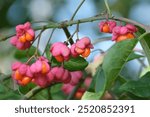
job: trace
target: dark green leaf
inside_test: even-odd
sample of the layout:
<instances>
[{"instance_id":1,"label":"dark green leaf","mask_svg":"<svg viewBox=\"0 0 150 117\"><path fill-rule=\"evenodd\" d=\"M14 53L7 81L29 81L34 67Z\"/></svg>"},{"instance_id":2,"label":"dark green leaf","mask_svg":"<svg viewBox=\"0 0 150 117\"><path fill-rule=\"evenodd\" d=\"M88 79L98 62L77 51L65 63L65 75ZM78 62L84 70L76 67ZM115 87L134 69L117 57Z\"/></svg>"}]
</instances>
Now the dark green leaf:
<instances>
[{"instance_id":1,"label":"dark green leaf","mask_svg":"<svg viewBox=\"0 0 150 117\"><path fill-rule=\"evenodd\" d=\"M127 82L127 81L123 76L119 75L116 79L112 88L111 89L111 90L113 94L114 95L119 98L121 97L124 92L123 92L119 90L120 86Z\"/></svg>"},{"instance_id":2,"label":"dark green leaf","mask_svg":"<svg viewBox=\"0 0 150 117\"><path fill-rule=\"evenodd\" d=\"M145 53L145 54L147 57L149 63L150 65L150 34L149 34L145 36L144 37L144 38L140 40L141 45ZM137 36L138 36L142 35L145 31L145 30L139 27L138 28Z\"/></svg>"},{"instance_id":3,"label":"dark green leaf","mask_svg":"<svg viewBox=\"0 0 150 117\"><path fill-rule=\"evenodd\" d=\"M145 56L137 54L133 52L129 55L129 56L127 60L128 61L129 61L143 57Z\"/></svg>"},{"instance_id":4,"label":"dark green leaf","mask_svg":"<svg viewBox=\"0 0 150 117\"><path fill-rule=\"evenodd\" d=\"M17 92L19 91L8 91L10 92L5 93L7 92L3 93L0 94L0 99L3 100L15 100L22 99L22 96Z\"/></svg>"},{"instance_id":5,"label":"dark green leaf","mask_svg":"<svg viewBox=\"0 0 150 117\"><path fill-rule=\"evenodd\" d=\"M52 54L50 52L50 44L48 44L46 48L46 51L45 51L47 59L50 61L52 56Z\"/></svg>"},{"instance_id":6,"label":"dark green leaf","mask_svg":"<svg viewBox=\"0 0 150 117\"><path fill-rule=\"evenodd\" d=\"M98 71L95 76L96 78L95 91L96 93L100 92L104 92L105 90L106 80L103 69L101 68L100 70L96 70Z\"/></svg>"},{"instance_id":7,"label":"dark green leaf","mask_svg":"<svg viewBox=\"0 0 150 117\"><path fill-rule=\"evenodd\" d=\"M69 70L70 71L74 71L83 70L87 67L88 63L85 59L79 56L80 57L73 58L72 56L69 60L69 61L64 62L64 68Z\"/></svg>"},{"instance_id":8,"label":"dark green leaf","mask_svg":"<svg viewBox=\"0 0 150 117\"><path fill-rule=\"evenodd\" d=\"M113 47L109 49L108 53L105 55L103 63L102 68L104 71L105 77L107 81L106 89L109 89L113 83L114 81L117 77L123 67L127 61L127 60L133 49L137 43L139 41L136 39L132 39L134 40L128 40L122 41L118 43L116 43Z\"/></svg>"},{"instance_id":9,"label":"dark green leaf","mask_svg":"<svg viewBox=\"0 0 150 117\"><path fill-rule=\"evenodd\" d=\"M121 86L120 89L120 90L124 92L128 92L133 94L139 97L150 98L150 72L148 72L148 73L138 80L136 81L129 81Z\"/></svg>"},{"instance_id":10,"label":"dark green leaf","mask_svg":"<svg viewBox=\"0 0 150 117\"><path fill-rule=\"evenodd\" d=\"M27 50L19 50L17 49L14 55L15 58L23 62L25 62L29 59L27 58L30 57L35 53L36 49L34 46L31 46L29 51ZM27 51L28 51L28 52L27 53ZM38 51L38 53L39 53L39 52Z\"/></svg>"},{"instance_id":11,"label":"dark green leaf","mask_svg":"<svg viewBox=\"0 0 150 117\"><path fill-rule=\"evenodd\" d=\"M19 90L22 94L26 94L27 93L36 86L35 84L31 83L27 84L29 85L23 86L19 86Z\"/></svg>"},{"instance_id":12,"label":"dark green leaf","mask_svg":"<svg viewBox=\"0 0 150 117\"><path fill-rule=\"evenodd\" d=\"M99 66L97 71L96 72L96 73L93 78L92 82L88 90L88 91L85 92L82 98L82 99L89 100L97 100L101 98L104 92L105 88L106 80L104 76L104 72L102 68L100 67L102 66Z\"/></svg>"},{"instance_id":13,"label":"dark green leaf","mask_svg":"<svg viewBox=\"0 0 150 117\"><path fill-rule=\"evenodd\" d=\"M92 81L88 89L89 92L95 92L96 81L98 76L98 74L100 74L102 69L101 66L101 65L97 67L97 70L93 78L92 77Z\"/></svg>"},{"instance_id":14,"label":"dark green leaf","mask_svg":"<svg viewBox=\"0 0 150 117\"><path fill-rule=\"evenodd\" d=\"M35 95L30 99L35 100L47 100L49 96L47 88L46 88L44 89L43 89L37 93L35 94L37 95Z\"/></svg>"},{"instance_id":15,"label":"dark green leaf","mask_svg":"<svg viewBox=\"0 0 150 117\"><path fill-rule=\"evenodd\" d=\"M103 93L104 92L94 93L95 92L90 92L86 91L82 97L82 100L99 100Z\"/></svg>"},{"instance_id":16,"label":"dark green leaf","mask_svg":"<svg viewBox=\"0 0 150 117\"><path fill-rule=\"evenodd\" d=\"M51 87L51 95L52 99L59 100L63 100L67 98L67 94L66 96L61 89L62 85L63 84L57 84Z\"/></svg>"},{"instance_id":17,"label":"dark green leaf","mask_svg":"<svg viewBox=\"0 0 150 117\"><path fill-rule=\"evenodd\" d=\"M122 68L127 61L128 58L137 42L137 40L126 40L121 42L120 42L114 45L108 52L104 59L104 61L102 67L102 69L100 65L97 69L97 71L95 75L88 91L93 92L95 91L97 93L93 93L89 96L92 98L91 96L95 96L95 95L99 94L100 97L97 98L101 98L106 89L107 88L111 86L111 85L117 77ZM85 94L86 95L90 94L89 93Z\"/></svg>"},{"instance_id":18,"label":"dark green leaf","mask_svg":"<svg viewBox=\"0 0 150 117\"><path fill-rule=\"evenodd\" d=\"M15 91L9 88L2 84L0 84L0 100L7 100L12 99L10 100L18 99L22 99L22 97L19 93L18 91Z\"/></svg>"}]
</instances>

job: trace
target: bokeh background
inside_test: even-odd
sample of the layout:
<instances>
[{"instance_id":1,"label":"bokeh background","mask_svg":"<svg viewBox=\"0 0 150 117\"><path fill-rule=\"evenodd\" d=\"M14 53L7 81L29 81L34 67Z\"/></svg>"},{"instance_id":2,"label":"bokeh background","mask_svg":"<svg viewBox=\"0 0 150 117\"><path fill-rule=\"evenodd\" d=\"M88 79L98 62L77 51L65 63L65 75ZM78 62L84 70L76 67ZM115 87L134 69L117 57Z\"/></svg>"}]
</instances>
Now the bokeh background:
<instances>
[{"instance_id":1,"label":"bokeh background","mask_svg":"<svg viewBox=\"0 0 150 117\"><path fill-rule=\"evenodd\" d=\"M80 0L0 0L0 36L10 34L15 31L15 26L21 23L23 23L27 21L46 21L50 20L56 22L64 21L70 19L76 8L80 2ZM145 24L150 24L150 14L149 16L150 8L150 0L109 0L109 4L114 15L133 19L134 20L138 21ZM0 43L0 72L6 74L10 74L11 72L10 66L13 61L15 61L14 56L14 52L17 50L9 44L9 40L1 42ZM105 10L104 1L102 0L86 0L85 2L77 14L75 18L76 19L80 19L90 17L100 13L101 12ZM110 35L103 34L99 32L98 25L99 21L96 21L96 22L81 24L80 27L79 37L87 36L91 38L93 42L97 39L103 37L108 36ZM125 66L123 72L128 78L132 77L134 79L135 79L139 73L140 66L138 61L134 59L134 61L129 62L126 67ZM59 41L63 41L67 38L66 37L61 29L57 29L54 34L51 40L51 42ZM42 36L42 39L40 45L40 50L43 51L50 34L51 30L51 29L47 30L46 30ZM114 42L110 41L106 41L106 42L99 43L95 45L95 49L99 48L104 50L104 51L108 49ZM95 51L91 55L87 60L91 61L93 57L94 56L99 53ZM77 26L73 26L68 28L72 34ZM141 48L139 44L136 48ZM43 24L39 24L37 25L41 25ZM33 24L36 25L38 24Z\"/></svg>"}]
</instances>

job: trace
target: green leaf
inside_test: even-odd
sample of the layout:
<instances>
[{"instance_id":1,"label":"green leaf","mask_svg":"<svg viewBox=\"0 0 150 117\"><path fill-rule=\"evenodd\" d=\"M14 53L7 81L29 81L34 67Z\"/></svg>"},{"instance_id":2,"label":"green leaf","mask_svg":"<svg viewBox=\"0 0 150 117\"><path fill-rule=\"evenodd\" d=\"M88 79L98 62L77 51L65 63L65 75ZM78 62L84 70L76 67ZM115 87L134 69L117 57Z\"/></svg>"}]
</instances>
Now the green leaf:
<instances>
[{"instance_id":1,"label":"green leaf","mask_svg":"<svg viewBox=\"0 0 150 117\"><path fill-rule=\"evenodd\" d=\"M15 52L14 57L19 60L23 62L25 62L29 59L27 58L30 57L35 53L36 49L34 46L31 46L29 52L27 53L28 50L18 50L18 48ZM39 51L38 53L40 53Z\"/></svg>"},{"instance_id":2,"label":"green leaf","mask_svg":"<svg viewBox=\"0 0 150 117\"><path fill-rule=\"evenodd\" d=\"M132 39L134 40L126 40L119 42L114 45L113 46L113 47L109 49L108 53L105 55L103 63L102 68L104 71L105 77L107 81L106 88L107 89L109 89L117 77L123 67L127 61L129 56L131 53L133 49L134 48L138 41L137 39Z\"/></svg>"},{"instance_id":3,"label":"green leaf","mask_svg":"<svg viewBox=\"0 0 150 117\"><path fill-rule=\"evenodd\" d=\"M129 81L121 86L120 89L120 90L124 92L128 92L133 94L139 97L148 98L150 98L150 72L148 72L148 73L138 80L136 81Z\"/></svg>"},{"instance_id":4,"label":"green leaf","mask_svg":"<svg viewBox=\"0 0 150 117\"><path fill-rule=\"evenodd\" d=\"M89 92L95 92L90 95L90 98L95 98L91 96L93 96L97 95L99 99L101 98L107 87L110 87L111 85L117 77L122 68L127 61L128 60L132 59L133 58L137 58L133 55L131 55L131 53L133 49L137 42L137 40L125 40L127 41L123 41L116 44L110 49L104 59L103 65L98 67L95 76L93 78L92 82L88 90L89 91L88 93L89 95ZM130 59L128 59L128 58L130 54ZM116 54L117 53L119 54Z\"/></svg>"},{"instance_id":5,"label":"green leaf","mask_svg":"<svg viewBox=\"0 0 150 117\"><path fill-rule=\"evenodd\" d=\"M22 51L24 50L19 50L17 49L14 55L15 58L18 59L22 59L27 57L27 50ZM32 56L34 53L36 49L35 47L31 46L30 50L28 54L30 56Z\"/></svg>"},{"instance_id":6,"label":"green leaf","mask_svg":"<svg viewBox=\"0 0 150 117\"><path fill-rule=\"evenodd\" d=\"M74 58L72 57L67 61L64 62L64 68L69 70L70 71L74 71L83 70L87 67L88 63L85 59L79 56L79 57Z\"/></svg>"},{"instance_id":7,"label":"green leaf","mask_svg":"<svg viewBox=\"0 0 150 117\"><path fill-rule=\"evenodd\" d=\"M95 92L96 81L99 76L98 76L101 72L102 69L100 64L97 68L96 72L92 79L91 83L88 89L89 92Z\"/></svg>"},{"instance_id":8,"label":"green leaf","mask_svg":"<svg viewBox=\"0 0 150 117\"><path fill-rule=\"evenodd\" d=\"M22 99L22 96L17 92L19 91L14 91L12 90L6 93L5 91L5 93L1 93L0 96L0 100L17 100Z\"/></svg>"},{"instance_id":9,"label":"green leaf","mask_svg":"<svg viewBox=\"0 0 150 117\"><path fill-rule=\"evenodd\" d=\"M89 99L93 100L97 100L101 98L103 94L105 89L106 79L105 78L103 68L102 70L101 66L99 66L97 71L96 72L96 73L93 78L92 82L88 90L88 91L85 92L82 98L82 99L89 100L87 99L91 100Z\"/></svg>"},{"instance_id":10,"label":"green leaf","mask_svg":"<svg viewBox=\"0 0 150 117\"><path fill-rule=\"evenodd\" d=\"M129 55L129 56L127 60L128 61L129 61L143 57L145 56L138 54L137 54L133 52Z\"/></svg>"},{"instance_id":11,"label":"green leaf","mask_svg":"<svg viewBox=\"0 0 150 117\"><path fill-rule=\"evenodd\" d=\"M65 100L67 98L67 94L66 96L61 89L63 84L57 84L51 87L51 95L52 99L59 100Z\"/></svg>"},{"instance_id":12,"label":"green leaf","mask_svg":"<svg viewBox=\"0 0 150 117\"><path fill-rule=\"evenodd\" d=\"M150 65L150 34L149 34L145 36L144 37L144 38L140 40L140 43L145 53L145 54L147 57L147 58ZM136 33L138 37L139 36L142 35L145 31L145 30L139 27L138 28L138 32Z\"/></svg>"},{"instance_id":13,"label":"green leaf","mask_svg":"<svg viewBox=\"0 0 150 117\"><path fill-rule=\"evenodd\" d=\"M95 76L93 77L96 77L95 92L97 93L100 92L104 92L105 90L106 80L103 69L102 68L98 70L97 71L97 72Z\"/></svg>"},{"instance_id":14,"label":"green leaf","mask_svg":"<svg viewBox=\"0 0 150 117\"><path fill-rule=\"evenodd\" d=\"M52 45L48 44L46 48L46 51L45 51L47 59L50 61L51 60L52 54L50 52L50 46Z\"/></svg>"},{"instance_id":15,"label":"green leaf","mask_svg":"<svg viewBox=\"0 0 150 117\"><path fill-rule=\"evenodd\" d=\"M27 93L36 86L35 84L31 83L27 84L29 85L23 86L19 86L19 90L22 94L26 94Z\"/></svg>"},{"instance_id":16,"label":"green leaf","mask_svg":"<svg viewBox=\"0 0 150 117\"><path fill-rule=\"evenodd\" d=\"M124 92L123 92L119 90L120 86L127 82L127 81L123 76L119 75L116 79L112 88L111 87L111 92L116 96L119 98L120 97L121 97Z\"/></svg>"},{"instance_id":17,"label":"green leaf","mask_svg":"<svg viewBox=\"0 0 150 117\"><path fill-rule=\"evenodd\" d=\"M43 89L31 98L29 99L34 100L47 100L49 96L47 88L45 88Z\"/></svg>"},{"instance_id":18,"label":"green leaf","mask_svg":"<svg viewBox=\"0 0 150 117\"><path fill-rule=\"evenodd\" d=\"M82 100L99 100L103 93L104 92L94 93L95 92L90 92L86 91L82 97Z\"/></svg>"},{"instance_id":19,"label":"green leaf","mask_svg":"<svg viewBox=\"0 0 150 117\"><path fill-rule=\"evenodd\" d=\"M14 90L9 88L2 84L0 84L0 100L7 100L12 99L10 100L18 99L22 99L22 97L19 93L18 91L14 91Z\"/></svg>"}]
</instances>

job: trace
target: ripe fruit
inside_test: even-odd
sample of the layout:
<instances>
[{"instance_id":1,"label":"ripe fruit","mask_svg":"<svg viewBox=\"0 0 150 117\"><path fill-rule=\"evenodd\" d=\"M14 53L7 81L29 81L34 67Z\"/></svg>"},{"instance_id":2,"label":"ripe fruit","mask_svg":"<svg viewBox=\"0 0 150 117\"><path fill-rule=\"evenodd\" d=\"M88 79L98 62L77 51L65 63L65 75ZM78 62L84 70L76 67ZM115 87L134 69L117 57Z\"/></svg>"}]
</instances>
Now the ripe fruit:
<instances>
[{"instance_id":1,"label":"ripe fruit","mask_svg":"<svg viewBox=\"0 0 150 117\"><path fill-rule=\"evenodd\" d=\"M118 38L116 39L116 43L117 42L128 39L134 39L135 38L133 34L129 33L125 34L127 35L122 35L118 36Z\"/></svg>"},{"instance_id":2,"label":"ripe fruit","mask_svg":"<svg viewBox=\"0 0 150 117\"><path fill-rule=\"evenodd\" d=\"M55 43L51 46L50 51L55 58L58 62L61 62L69 60L70 55L70 51L69 47L66 47L68 46L64 43L60 42L57 42Z\"/></svg>"},{"instance_id":3,"label":"ripe fruit","mask_svg":"<svg viewBox=\"0 0 150 117\"><path fill-rule=\"evenodd\" d=\"M114 21L103 21L99 23L100 32L108 33L112 33L113 28L116 26L116 22Z\"/></svg>"},{"instance_id":4,"label":"ripe fruit","mask_svg":"<svg viewBox=\"0 0 150 117\"><path fill-rule=\"evenodd\" d=\"M82 38L76 42L76 43L71 46L71 53L73 57L76 57L80 55L84 57L88 57L91 51L90 49L93 49L93 45L91 43L90 39L87 37L83 37L85 38Z\"/></svg>"},{"instance_id":5,"label":"ripe fruit","mask_svg":"<svg viewBox=\"0 0 150 117\"><path fill-rule=\"evenodd\" d=\"M20 50L24 50L30 47L32 42L34 39L35 33L33 29L31 28L31 24L28 22L24 23L26 24L21 24L16 26L16 35L11 38L10 43L18 49Z\"/></svg>"},{"instance_id":6,"label":"ripe fruit","mask_svg":"<svg viewBox=\"0 0 150 117\"><path fill-rule=\"evenodd\" d=\"M124 26L118 26L114 27L113 31L112 35L113 33L112 40L115 40L117 42L128 39L134 39L135 37L134 33L137 31L136 27L134 25L128 24Z\"/></svg>"}]
</instances>

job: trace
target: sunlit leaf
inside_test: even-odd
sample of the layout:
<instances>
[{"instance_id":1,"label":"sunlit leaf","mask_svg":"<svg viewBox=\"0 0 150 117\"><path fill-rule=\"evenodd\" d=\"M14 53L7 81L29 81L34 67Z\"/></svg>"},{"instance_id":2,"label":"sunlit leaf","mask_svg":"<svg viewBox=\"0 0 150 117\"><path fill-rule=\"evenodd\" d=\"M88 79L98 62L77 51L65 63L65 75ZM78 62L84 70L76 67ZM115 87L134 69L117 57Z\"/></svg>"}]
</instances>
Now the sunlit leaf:
<instances>
[{"instance_id":1,"label":"sunlit leaf","mask_svg":"<svg viewBox=\"0 0 150 117\"><path fill-rule=\"evenodd\" d=\"M134 48L138 41L137 39L131 39L133 40L128 40L122 41L118 43L117 43L111 48L109 50L104 59L103 63L102 68L104 71L105 77L107 81L106 89L109 89L113 83L115 79L116 79L120 72L123 67L127 61L129 56L132 52L133 48Z\"/></svg>"}]
</instances>

